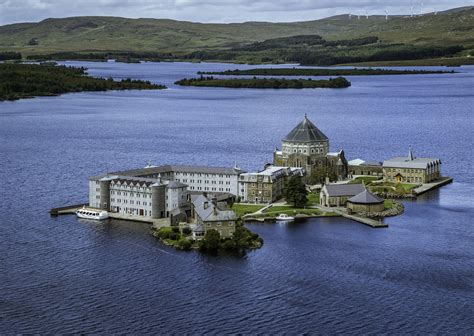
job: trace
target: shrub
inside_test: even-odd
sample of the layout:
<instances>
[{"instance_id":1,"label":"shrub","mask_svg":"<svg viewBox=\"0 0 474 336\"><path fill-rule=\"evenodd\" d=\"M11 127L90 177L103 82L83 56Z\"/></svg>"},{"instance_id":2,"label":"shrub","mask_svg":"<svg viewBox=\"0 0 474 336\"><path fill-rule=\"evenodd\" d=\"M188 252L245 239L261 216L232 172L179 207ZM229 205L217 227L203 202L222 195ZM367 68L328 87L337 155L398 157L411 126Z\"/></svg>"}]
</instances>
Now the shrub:
<instances>
[{"instance_id":1,"label":"shrub","mask_svg":"<svg viewBox=\"0 0 474 336\"><path fill-rule=\"evenodd\" d=\"M182 233L186 236L189 236L192 232L191 228L189 227L185 227L182 229Z\"/></svg>"},{"instance_id":2,"label":"shrub","mask_svg":"<svg viewBox=\"0 0 474 336\"><path fill-rule=\"evenodd\" d=\"M179 227L172 227L171 231L172 229L172 232L177 233L179 233L180 232Z\"/></svg>"},{"instance_id":3,"label":"shrub","mask_svg":"<svg viewBox=\"0 0 474 336\"><path fill-rule=\"evenodd\" d=\"M191 249L192 245L191 241L183 237L178 241L178 246L181 250L185 250L186 251Z\"/></svg>"},{"instance_id":4,"label":"shrub","mask_svg":"<svg viewBox=\"0 0 474 336\"><path fill-rule=\"evenodd\" d=\"M168 238L172 240L179 240L180 238L180 234L178 233L172 232L170 233Z\"/></svg>"}]
</instances>

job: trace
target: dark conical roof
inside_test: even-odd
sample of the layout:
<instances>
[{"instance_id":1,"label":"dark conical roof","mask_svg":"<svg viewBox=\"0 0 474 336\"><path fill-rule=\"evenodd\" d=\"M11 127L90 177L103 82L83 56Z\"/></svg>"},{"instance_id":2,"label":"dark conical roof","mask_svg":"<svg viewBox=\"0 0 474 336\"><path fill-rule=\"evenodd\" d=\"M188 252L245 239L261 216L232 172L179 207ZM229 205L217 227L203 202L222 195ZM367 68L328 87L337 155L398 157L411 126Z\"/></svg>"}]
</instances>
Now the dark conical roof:
<instances>
[{"instance_id":1,"label":"dark conical roof","mask_svg":"<svg viewBox=\"0 0 474 336\"><path fill-rule=\"evenodd\" d=\"M282 141L306 142L323 141L327 141L328 137L321 132L305 115L304 120L297 125Z\"/></svg>"},{"instance_id":2,"label":"dark conical roof","mask_svg":"<svg viewBox=\"0 0 474 336\"><path fill-rule=\"evenodd\" d=\"M367 189L349 199L348 198L348 202L360 204L379 204L385 201L381 198L373 194L369 191Z\"/></svg>"}]
</instances>

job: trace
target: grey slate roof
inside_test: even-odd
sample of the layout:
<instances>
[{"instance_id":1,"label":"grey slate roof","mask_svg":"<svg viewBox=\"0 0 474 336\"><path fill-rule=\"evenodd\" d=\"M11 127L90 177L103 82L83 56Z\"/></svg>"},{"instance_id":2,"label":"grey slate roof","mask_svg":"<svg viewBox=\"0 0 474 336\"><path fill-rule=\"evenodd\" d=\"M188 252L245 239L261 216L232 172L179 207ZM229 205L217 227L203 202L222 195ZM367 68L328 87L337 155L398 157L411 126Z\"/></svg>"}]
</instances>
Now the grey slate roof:
<instances>
[{"instance_id":1,"label":"grey slate roof","mask_svg":"<svg viewBox=\"0 0 474 336\"><path fill-rule=\"evenodd\" d=\"M383 162L383 167L392 168L400 168L421 169L425 169L436 164L441 164L441 160L434 158L415 158L412 160L408 157L396 157L391 159L390 159Z\"/></svg>"},{"instance_id":2,"label":"grey slate roof","mask_svg":"<svg viewBox=\"0 0 474 336\"><path fill-rule=\"evenodd\" d=\"M202 195L197 195L194 197L192 197L192 202L196 213L204 222L211 221L220 221L237 220L238 218L234 211L224 208L219 208L219 204L217 207L210 201ZM203 207L205 202L207 202L208 206L207 208ZM217 211L214 211L215 206Z\"/></svg>"},{"instance_id":3,"label":"grey slate roof","mask_svg":"<svg viewBox=\"0 0 474 336\"><path fill-rule=\"evenodd\" d=\"M327 141L328 137L321 132L305 115L304 120L297 125L282 141L297 142L306 142L323 141Z\"/></svg>"},{"instance_id":4,"label":"grey slate roof","mask_svg":"<svg viewBox=\"0 0 474 336\"><path fill-rule=\"evenodd\" d=\"M183 183L176 181L171 181L167 184L167 188L171 189L175 189L180 188L187 187L187 185Z\"/></svg>"},{"instance_id":5,"label":"grey slate roof","mask_svg":"<svg viewBox=\"0 0 474 336\"><path fill-rule=\"evenodd\" d=\"M134 169L117 172L111 174L119 175L134 176L143 176L155 174L161 174L177 172L213 174L237 175L246 171L239 168L231 167L215 167L195 166L173 165L163 165L161 166L156 166ZM104 174L99 176L95 176L90 178L92 180L105 176Z\"/></svg>"},{"instance_id":6,"label":"grey slate roof","mask_svg":"<svg viewBox=\"0 0 474 336\"><path fill-rule=\"evenodd\" d=\"M360 184L326 184L325 187L330 197L345 196L354 196L364 191L365 189L364 185Z\"/></svg>"},{"instance_id":7,"label":"grey slate roof","mask_svg":"<svg viewBox=\"0 0 474 336\"><path fill-rule=\"evenodd\" d=\"M359 204L379 204L384 202L384 199L381 198L373 194L369 191L368 190L364 190L364 191L349 199L348 198L348 202Z\"/></svg>"}]
</instances>

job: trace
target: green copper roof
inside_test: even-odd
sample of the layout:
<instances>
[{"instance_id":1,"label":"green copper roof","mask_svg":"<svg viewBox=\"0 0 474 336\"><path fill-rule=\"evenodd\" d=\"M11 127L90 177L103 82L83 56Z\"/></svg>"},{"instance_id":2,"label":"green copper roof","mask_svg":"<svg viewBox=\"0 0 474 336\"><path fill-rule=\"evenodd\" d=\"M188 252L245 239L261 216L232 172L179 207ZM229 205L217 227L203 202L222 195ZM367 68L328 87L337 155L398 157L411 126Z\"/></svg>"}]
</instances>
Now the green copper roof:
<instances>
[{"instance_id":1,"label":"green copper roof","mask_svg":"<svg viewBox=\"0 0 474 336\"><path fill-rule=\"evenodd\" d=\"M304 120L297 125L282 141L299 142L306 142L327 141L328 137L321 132L305 115Z\"/></svg>"}]
</instances>

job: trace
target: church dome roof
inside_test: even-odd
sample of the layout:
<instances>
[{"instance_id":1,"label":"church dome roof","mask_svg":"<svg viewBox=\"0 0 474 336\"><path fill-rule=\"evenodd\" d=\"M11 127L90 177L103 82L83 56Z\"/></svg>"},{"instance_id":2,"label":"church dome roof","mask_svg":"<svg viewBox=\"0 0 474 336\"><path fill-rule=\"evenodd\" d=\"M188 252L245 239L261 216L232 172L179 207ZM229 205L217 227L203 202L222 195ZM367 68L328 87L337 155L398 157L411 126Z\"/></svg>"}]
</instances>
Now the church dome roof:
<instances>
[{"instance_id":1,"label":"church dome roof","mask_svg":"<svg viewBox=\"0 0 474 336\"><path fill-rule=\"evenodd\" d=\"M308 142L327 141L328 137L324 134L308 119L306 114L304 120L297 125L282 141L295 142Z\"/></svg>"}]
</instances>

